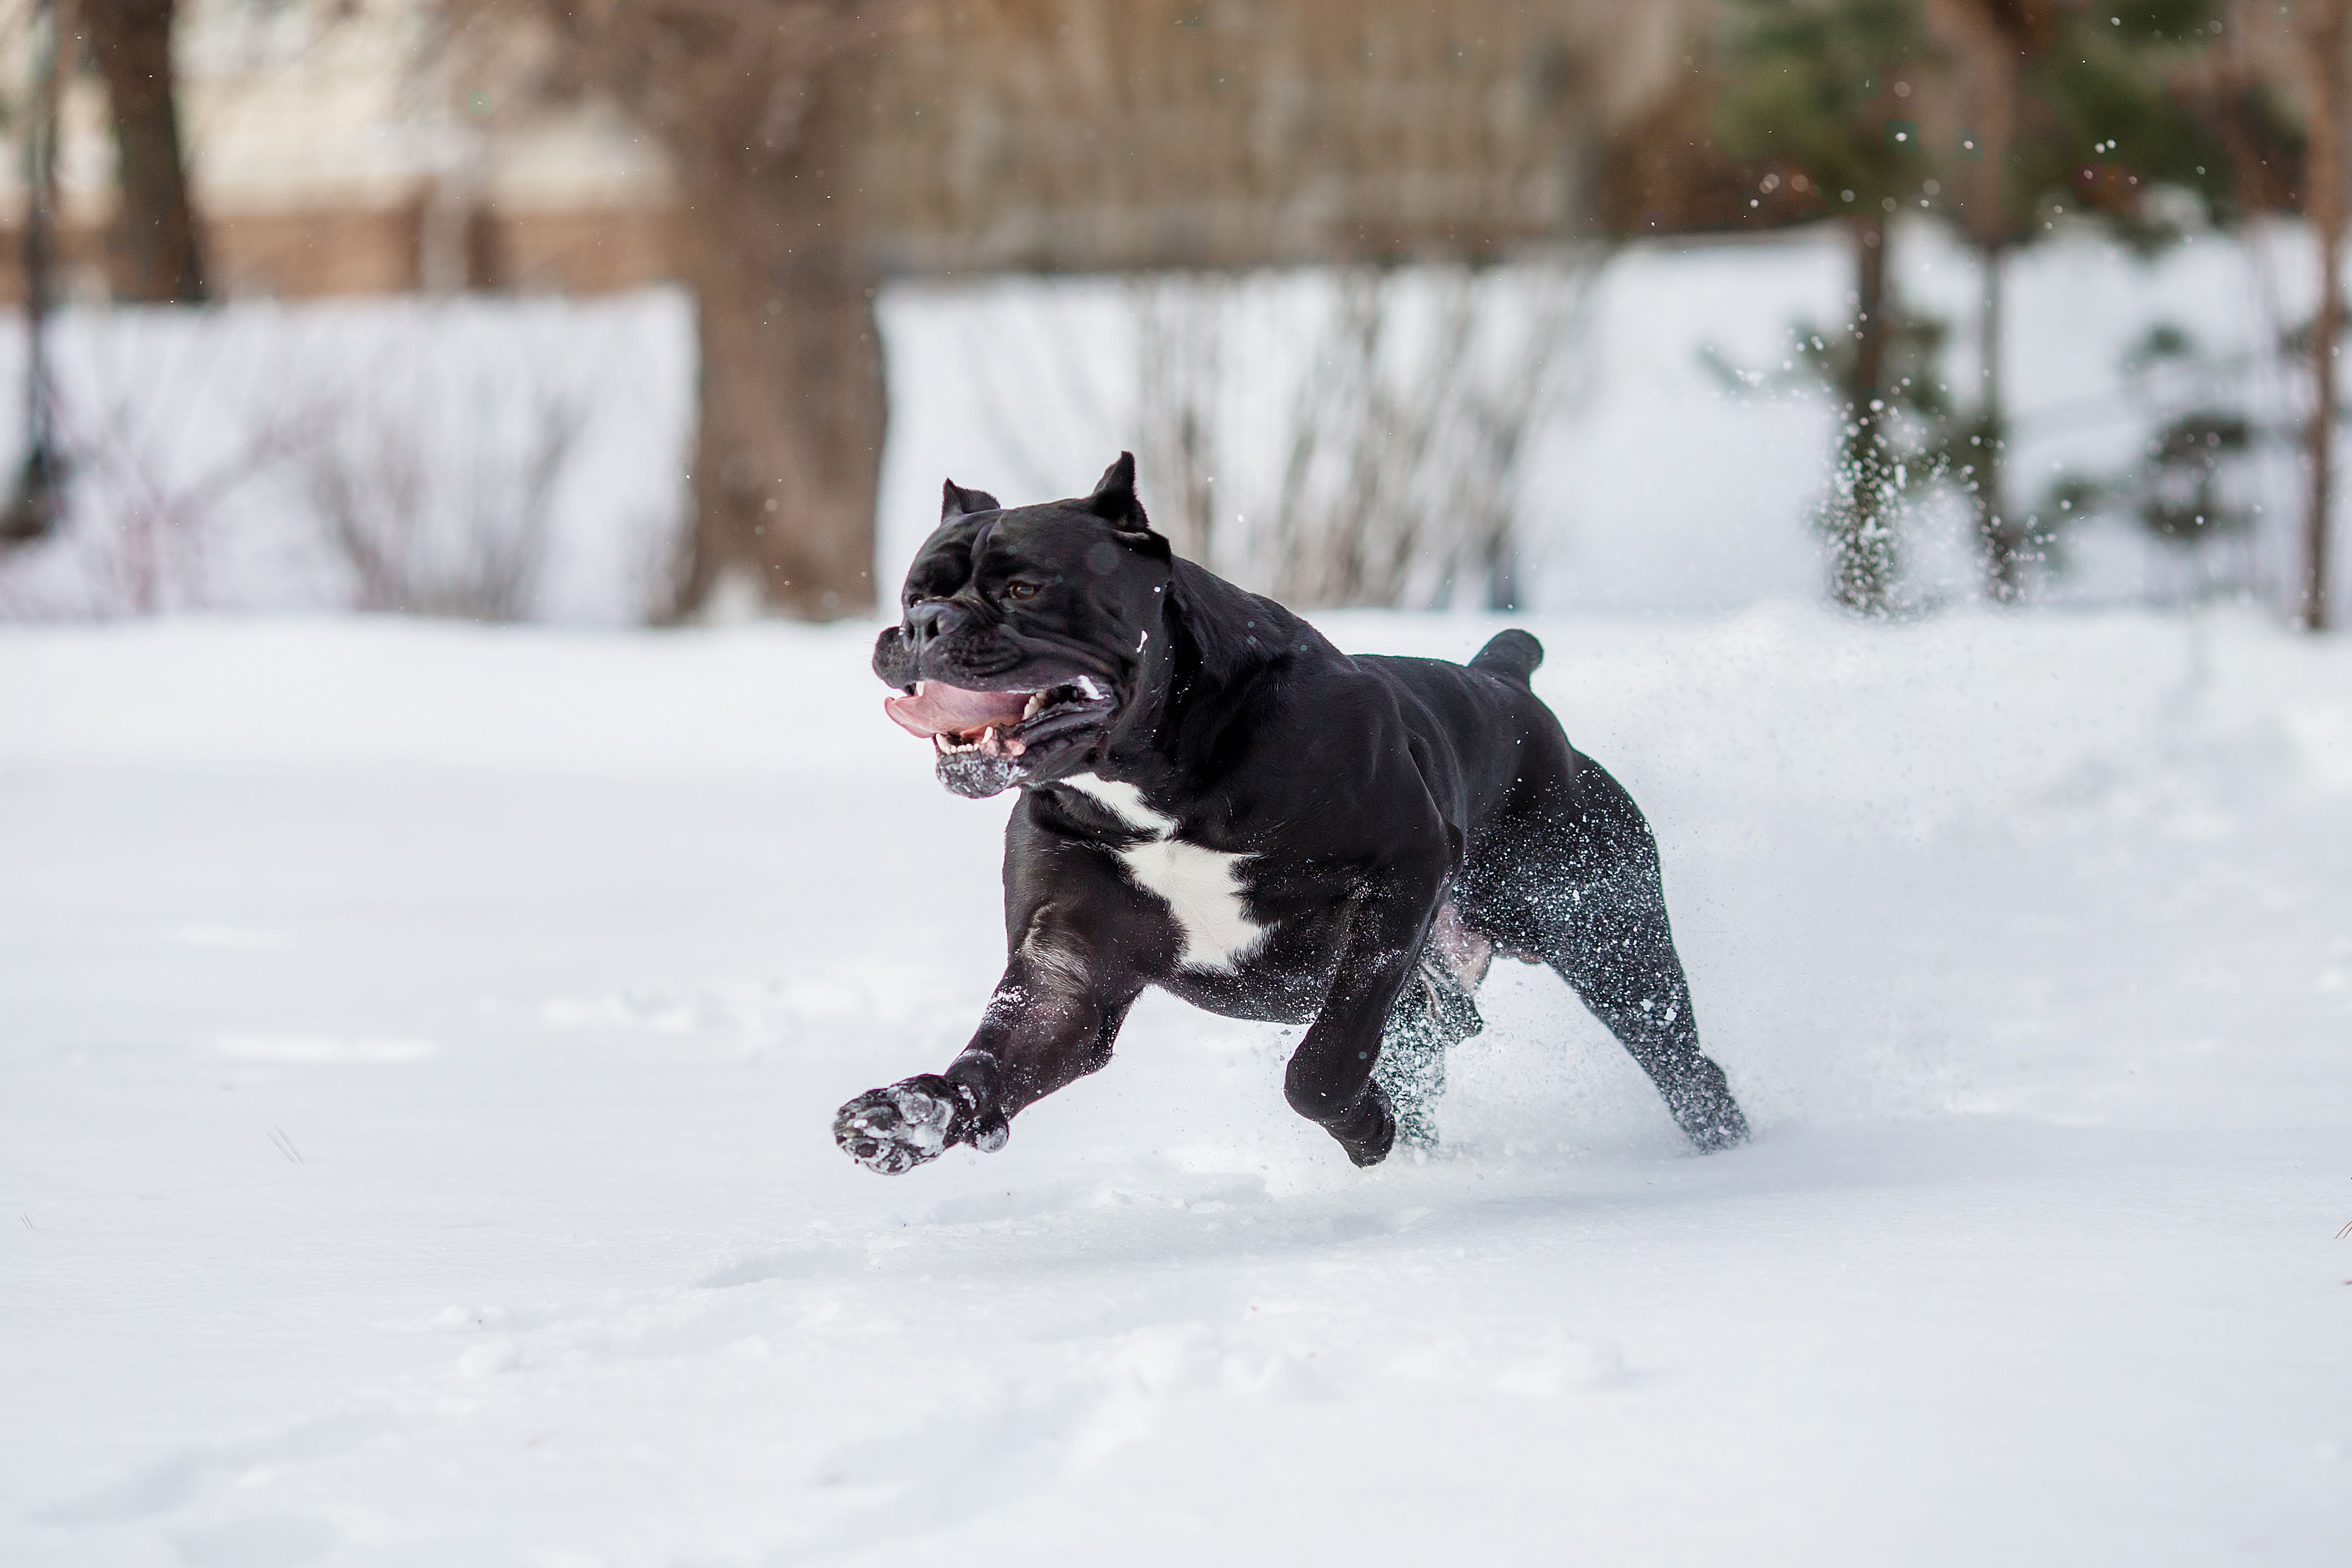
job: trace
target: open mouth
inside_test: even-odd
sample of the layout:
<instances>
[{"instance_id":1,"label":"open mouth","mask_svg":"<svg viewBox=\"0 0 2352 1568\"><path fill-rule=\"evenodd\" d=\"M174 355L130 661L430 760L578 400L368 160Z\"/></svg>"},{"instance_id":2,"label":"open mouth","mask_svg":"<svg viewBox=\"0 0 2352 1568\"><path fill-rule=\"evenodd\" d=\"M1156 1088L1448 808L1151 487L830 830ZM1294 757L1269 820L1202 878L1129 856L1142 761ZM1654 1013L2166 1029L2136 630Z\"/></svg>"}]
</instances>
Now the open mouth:
<instances>
[{"instance_id":1,"label":"open mouth","mask_svg":"<svg viewBox=\"0 0 2352 1568\"><path fill-rule=\"evenodd\" d=\"M959 687L936 681L919 682L899 695L884 699L887 716L911 733L930 737L944 767L950 759L986 758L1007 764L1036 748L1094 730L1115 705L1108 685L1094 676L1079 675L1052 685L1030 690L987 691Z\"/></svg>"}]
</instances>

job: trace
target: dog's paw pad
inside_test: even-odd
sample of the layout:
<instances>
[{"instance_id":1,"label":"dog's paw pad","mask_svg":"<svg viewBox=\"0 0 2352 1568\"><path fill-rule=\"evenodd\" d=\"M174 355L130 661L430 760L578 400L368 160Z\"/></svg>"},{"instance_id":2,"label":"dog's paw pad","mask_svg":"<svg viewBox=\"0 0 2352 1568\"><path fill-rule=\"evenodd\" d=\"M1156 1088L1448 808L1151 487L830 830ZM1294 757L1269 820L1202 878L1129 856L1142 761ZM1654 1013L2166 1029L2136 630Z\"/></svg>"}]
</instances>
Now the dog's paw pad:
<instances>
[{"instance_id":1,"label":"dog's paw pad","mask_svg":"<svg viewBox=\"0 0 2352 1568\"><path fill-rule=\"evenodd\" d=\"M958 1107L951 1096L911 1082L871 1091L847 1103L836 1116L834 1130L837 1145L856 1162L881 1174L897 1175L938 1158L949 1145L951 1123Z\"/></svg>"}]
</instances>

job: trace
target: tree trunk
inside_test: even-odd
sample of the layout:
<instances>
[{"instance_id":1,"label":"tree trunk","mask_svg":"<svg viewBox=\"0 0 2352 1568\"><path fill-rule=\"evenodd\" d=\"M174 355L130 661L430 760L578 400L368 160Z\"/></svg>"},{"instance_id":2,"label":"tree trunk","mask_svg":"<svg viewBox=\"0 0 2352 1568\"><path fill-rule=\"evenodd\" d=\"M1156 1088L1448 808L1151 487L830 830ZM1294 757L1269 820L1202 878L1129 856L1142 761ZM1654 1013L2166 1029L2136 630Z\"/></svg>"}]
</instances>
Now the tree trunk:
<instances>
[{"instance_id":1,"label":"tree trunk","mask_svg":"<svg viewBox=\"0 0 2352 1568\"><path fill-rule=\"evenodd\" d=\"M2329 626L2328 554L2337 389L2335 364L2343 327L2342 240L2346 205L2342 159L2347 47L2352 45L2347 0L2325 0L2315 14L2305 53L2307 146L2305 211L2318 235L2321 272L2320 305L2311 344L2315 386L2313 415L2307 438L2309 489L2305 528L2304 576L2298 618L2306 630L2322 631Z\"/></svg>"},{"instance_id":2,"label":"tree trunk","mask_svg":"<svg viewBox=\"0 0 2352 1568\"><path fill-rule=\"evenodd\" d=\"M2325 631L2330 623L2327 587L2334 437L2338 401L2334 362L2343 323L2343 298L2341 283L2341 214L2321 235L2322 298L2313 351L2316 394L2308 440L2310 486L2305 528L2305 567L2299 619L2307 630Z\"/></svg>"},{"instance_id":3,"label":"tree trunk","mask_svg":"<svg viewBox=\"0 0 2352 1568\"><path fill-rule=\"evenodd\" d=\"M1983 293L1979 318L1980 396L1973 424L1979 450L1973 460L1979 556L1987 593L1995 602L2014 603L2021 598L2028 531L2005 516L2002 470L2006 429L2000 345L2005 250L2032 232L2010 204L2011 152L2020 132L2021 72L2054 43L2057 7L2042 0L1927 0L1923 13L1929 36L1952 50L1959 68L1954 109L1976 134L1976 153L1948 165L1949 194L1982 269Z\"/></svg>"},{"instance_id":4,"label":"tree trunk","mask_svg":"<svg viewBox=\"0 0 2352 1568\"><path fill-rule=\"evenodd\" d=\"M1896 562L1892 520L1895 486L1892 458L1883 428L1888 413L1884 397L1886 338L1886 225L1875 215L1853 220L1850 225L1856 263L1856 339L1853 374L1848 387L1843 455L1838 477L1840 493L1829 514L1833 597L1844 607L1867 614L1883 614L1889 606Z\"/></svg>"},{"instance_id":5,"label":"tree trunk","mask_svg":"<svg viewBox=\"0 0 2352 1568\"><path fill-rule=\"evenodd\" d=\"M54 0L36 0L27 31L33 79L24 133L26 198L23 256L27 354L25 388L26 454L0 507L0 551L44 538L58 524L65 507L66 466L54 427L54 397L47 355L47 322L52 303L55 253L52 228L55 206L59 87L58 30Z\"/></svg>"},{"instance_id":6,"label":"tree trunk","mask_svg":"<svg viewBox=\"0 0 2352 1568\"><path fill-rule=\"evenodd\" d=\"M110 277L118 298L195 305L207 298L200 235L190 201L175 103L172 38L176 0L95 0L79 7L79 18L106 87L118 151L120 205L109 243Z\"/></svg>"},{"instance_id":7,"label":"tree trunk","mask_svg":"<svg viewBox=\"0 0 2352 1568\"><path fill-rule=\"evenodd\" d=\"M801 619L827 620L870 613L875 606L875 524L887 411L882 343L874 303L877 282L850 221L851 202L832 200L863 96L860 61L845 60L822 77L818 98L786 158L749 162L730 147L694 148L679 162L688 204L688 275L696 297L701 359L700 419L693 473L694 517L679 577L677 612L707 612L736 582L753 602Z\"/></svg>"},{"instance_id":8,"label":"tree trunk","mask_svg":"<svg viewBox=\"0 0 2352 1568\"><path fill-rule=\"evenodd\" d=\"M2002 314L2003 255L2000 246L1980 246L1983 292L1979 319L1980 392L1976 497L1979 547L1988 594L1998 603L2012 604L2022 598L2022 563L2026 537L2003 513L2002 469L2006 421L2002 391L2000 342Z\"/></svg>"}]
</instances>

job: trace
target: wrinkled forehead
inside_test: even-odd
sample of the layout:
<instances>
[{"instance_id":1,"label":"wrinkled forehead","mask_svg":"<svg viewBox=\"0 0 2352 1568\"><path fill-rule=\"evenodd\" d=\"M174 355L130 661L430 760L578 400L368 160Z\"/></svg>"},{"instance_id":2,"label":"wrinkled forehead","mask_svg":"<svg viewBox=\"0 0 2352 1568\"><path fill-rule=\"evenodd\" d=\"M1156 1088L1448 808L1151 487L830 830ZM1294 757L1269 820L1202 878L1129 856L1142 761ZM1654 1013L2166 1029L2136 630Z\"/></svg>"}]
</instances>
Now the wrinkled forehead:
<instances>
[{"instance_id":1,"label":"wrinkled forehead","mask_svg":"<svg viewBox=\"0 0 2352 1568\"><path fill-rule=\"evenodd\" d=\"M992 526L1003 514L990 512L955 517L942 521L913 559L904 585L909 596L947 596L969 581L975 546L984 529Z\"/></svg>"},{"instance_id":2,"label":"wrinkled forehead","mask_svg":"<svg viewBox=\"0 0 2352 1568\"><path fill-rule=\"evenodd\" d=\"M1083 559L1086 547L1105 532L1097 519L1043 507L977 513L947 519L932 534L910 567L906 584L910 594L944 597L961 590L979 572L1001 572L1021 568L1051 572L1068 571Z\"/></svg>"}]
</instances>

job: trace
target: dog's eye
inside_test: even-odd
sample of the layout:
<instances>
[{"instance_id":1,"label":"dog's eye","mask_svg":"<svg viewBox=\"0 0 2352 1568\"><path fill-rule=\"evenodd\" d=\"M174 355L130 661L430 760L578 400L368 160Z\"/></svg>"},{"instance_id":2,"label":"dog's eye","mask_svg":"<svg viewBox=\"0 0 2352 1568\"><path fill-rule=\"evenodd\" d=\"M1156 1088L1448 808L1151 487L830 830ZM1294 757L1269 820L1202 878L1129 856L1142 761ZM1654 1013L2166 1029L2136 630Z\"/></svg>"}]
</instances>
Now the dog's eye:
<instances>
[{"instance_id":1,"label":"dog's eye","mask_svg":"<svg viewBox=\"0 0 2352 1568\"><path fill-rule=\"evenodd\" d=\"M1023 580L1016 580L1007 583L1005 590L1007 597L1018 601L1025 601L1033 599L1041 591L1040 585L1035 582Z\"/></svg>"}]
</instances>

